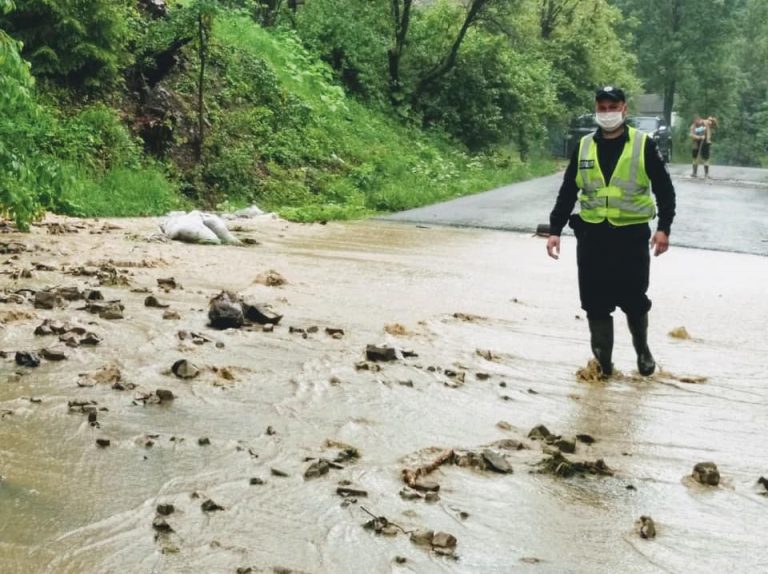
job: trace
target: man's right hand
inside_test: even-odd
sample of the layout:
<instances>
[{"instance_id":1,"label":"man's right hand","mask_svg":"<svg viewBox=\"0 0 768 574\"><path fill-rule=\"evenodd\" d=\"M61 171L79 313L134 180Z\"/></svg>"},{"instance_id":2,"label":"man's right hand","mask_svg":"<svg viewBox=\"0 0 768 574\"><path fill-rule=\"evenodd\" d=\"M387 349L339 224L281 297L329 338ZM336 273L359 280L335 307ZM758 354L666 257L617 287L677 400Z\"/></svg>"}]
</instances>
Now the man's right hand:
<instances>
[{"instance_id":1,"label":"man's right hand","mask_svg":"<svg viewBox=\"0 0 768 574\"><path fill-rule=\"evenodd\" d=\"M550 235L547 242L547 252L550 257L554 259L559 259L560 247L560 236Z\"/></svg>"}]
</instances>

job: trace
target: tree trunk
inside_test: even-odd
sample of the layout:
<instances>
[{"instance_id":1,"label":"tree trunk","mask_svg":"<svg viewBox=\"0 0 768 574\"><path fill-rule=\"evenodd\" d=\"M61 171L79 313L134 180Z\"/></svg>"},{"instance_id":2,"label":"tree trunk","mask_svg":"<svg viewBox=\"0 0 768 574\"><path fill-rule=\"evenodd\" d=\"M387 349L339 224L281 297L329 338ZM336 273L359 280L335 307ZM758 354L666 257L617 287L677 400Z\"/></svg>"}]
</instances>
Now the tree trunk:
<instances>
[{"instance_id":1,"label":"tree trunk","mask_svg":"<svg viewBox=\"0 0 768 574\"><path fill-rule=\"evenodd\" d=\"M204 84L207 48L207 32L204 20L204 16L201 13L198 17L198 53L200 65L198 84L198 100L197 104L198 126L198 135L195 153L197 161L202 163L203 159L204 133L205 126L204 111Z\"/></svg>"},{"instance_id":2,"label":"tree trunk","mask_svg":"<svg viewBox=\"0 0 768 574\"><path fill-rule=\"evenodd\" d=\"M668 126L671 126L671 121L676 90L677 76L677 57L671 59L669 70L667 71L664 88L664 117ZM675 40L680 32L682 23L681 6L680 0L673 0L671 7L671 32L670 37Z\"/></svg>"},{"instance_id":3,"label":"tree trunk","mask_svg":"<svg viewBox=\"0 0 768 574\"><path fill-rule=\"evenodd\" d=\"M409 27L412 4L413 0L402 0L403 4L401 13L400 6L400 0L391 0L392 10L392 14L394 25L394 46L388 50L389 78L390 97L394 105L400 103L400 92L401 88L400 75L400 64Z\"/></svg>"}]
</instances>

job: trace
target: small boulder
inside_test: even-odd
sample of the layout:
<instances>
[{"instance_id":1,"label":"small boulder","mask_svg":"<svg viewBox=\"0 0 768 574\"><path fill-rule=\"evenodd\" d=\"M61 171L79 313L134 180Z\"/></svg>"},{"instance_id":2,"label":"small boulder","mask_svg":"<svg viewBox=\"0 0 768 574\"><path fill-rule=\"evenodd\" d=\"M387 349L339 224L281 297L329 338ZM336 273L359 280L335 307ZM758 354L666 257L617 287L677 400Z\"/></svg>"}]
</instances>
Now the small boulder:
<instances>
[{"instance_id":1,"label":"small boulder","mask_svg":"<svg viewBox=\"0 0 768 574\"><path fill-rule=\"evenodd\" d=\"M158 504L156 508L158 514L163 516L167 516L171 514L176 510L173 504L167 503L169 504Z\"/></svg>"},{"instance_id":2,"label":"small boulder","mask_svg":"<svg viewBox=\"0 0 768 574\"><path fill-rule=\"evenodd\" d=\"M174 401L175 397L171 390L163 389L156 389L155 393L160 402L165 402Z\"/></svg>"},{"instance_id":3,"label":"small boulder","mask_svg":"<svg viewBox=\"0 0 768 574\"><path fill-rule=\"evenodd\" d=\"M437 548L454 549L457 544L457 539L452 535L448 533L444 532L438 532L434 534L431 542L432 546Z\"/></svg>"},{"instance_id":4,"label":"small boulder","mask_svg":"<svg viewBox=\"0 0 768 574\"><path fill-rule=\"evenodd\" d=\"M695 465L691 476L698 482L704 485L717 486L720 481L720 473L715 463L711 462L702 462Z\"/></svg>"},{"instance_id":5,"label":"small boulder","mask_svg":"<svg viewBox=\"0 0 768 574\"><path fill-rule=\"evenodd\" d=\"M168 304L164 304L159 301L156 296L152 295L146 297L144 303L146 307L159 308L168 308L169 306Z\"/></svg>"},{"instance_id":6,"label":"small boulder","mask_svg":"<svg viewBox=\"0 0 768 574\"><path fill-rule=\"evenodd\" d=\"M637 522L638 532L642 539L651 539L655 538L656 534L656 530L654 520L649 516L641 516Z\"/></svg>"},{"instance_id":7,"label":"small boulder","mask_svg":"<svg viewBox=\"0 0 768 574\"><path fill-rule=\"evenodd\" d=\"M415 544L421 546L431 546L435 535L433 530L421 529L422 530L417 530L411 533L410 537L410 541Z\"/></svg>"},{"instance_id":8,"label":"small boulder","mask_svg":"<svg viewBox=\"0 0 768 574\"><path fill-rule=\"evenodd\" d=\"M559 439L554 442L554 446L558 448L561 452L571 454L576 452L576 446L574 441L563 439Z\"/></svg>"},{"instance_id":9,"label":"small boulder","mask_svg":"<svg viewBox=\"0 0 768 574\"><path fill-rule=\"evenodd\" d=\"M209 512L218 511L224 510L224 508L210 499L206 499L201 505L201 509L205 512Z\"/></svg>"},{"instance_id":10,"label":"small boulder","mask_svg":"<svg viewBox=\"0 0 768 574\"><path fill-rule=\"evenodd\" d=\"M496 472L503 473L512 473L513 469L505 457L494 451L489 449L485 449L482 454L483 458L487 462L490 469Z\"/></svg>"},{"instance_id":11,"label":"small boulder","mask_svg":"<svg viewBox=\"0 0 768 574\"><path fill-rule=\"evenodd\" d=\"M304 479L309 479L316 478L325 474L327 474L331 467L328 461L321 459L311 464L304 474Z\"/></svg>"},{"instance_id":12,"label":"small boulder","mask_svg":"<svg viewBox=\"0 0 768 574\"><path fill-rule=\"evenodd\" d=\"M181 359L174 363L171 368L172 373L179 378L184 379L191 379L197 377L200 372L199 368L185 359Z\"/></svg>"},{"instance_id":13,"label":"small boulder","mask_svg":"<svg viewBox=\"0 0 768 574\"><path fill-rule=\"evenodd\" d=\"M63 299L56 291L40 291L35 293L34 302L34 307L40 309L53 309L57 307L63 306Z\"/></svg>"},{"instance_id":14,"label":"small boulder","mask_svg":"<svg viewBox=\"0 0 768 574\"><path fill-rule=\"evenodd\" d=\"M27 367L38 367L40 364L40 359L36 353L32 352L21 351L17 351L15 355L15 361L17 365Z\"/></svg>"},{"instance_id":15,"label":"small boulder","mask_svg":"<svg viewBox=\"0 0 768 574\"><path fill-rule=\"evenodd\" d=\"M284 316L273 311L268 304L252 304L243 302L242 307L246 319L251 322L263 325L277 325Z\"/></svg>"},{"instance_id":16,"label":"small boulder","mask_svg":"<svg viewBox=\"0 0 768 574\"><path fill-rule=\"evenodd\" d=\"M543 425L537 425L528 433L528 437L534 439L541 439L546 440L554 435Z\"/></svg>"},{"instance_id":17,"label":"small boulder","mask_svg":"<svg viewBox=\"0 0 768 574\"><path fill-rule=\"evenodd\" d=\"M366 360L376 362L385 361L395 361L397 357L395 348L387 346L378 346L369 344L366 348Z\"/></svg>"},{"instance_id":18,"label":"small boulder","mask_svg":"<svg viewBox=\"0 0 768 574\"><path fill-rule=\"evenodd\" d=\"M211 327L218 329L238 328L243 326L245 319L241 301L235 294L227 291L223 291L209 302L209 310L208 315Z\"/></svg>"}]
</instances>

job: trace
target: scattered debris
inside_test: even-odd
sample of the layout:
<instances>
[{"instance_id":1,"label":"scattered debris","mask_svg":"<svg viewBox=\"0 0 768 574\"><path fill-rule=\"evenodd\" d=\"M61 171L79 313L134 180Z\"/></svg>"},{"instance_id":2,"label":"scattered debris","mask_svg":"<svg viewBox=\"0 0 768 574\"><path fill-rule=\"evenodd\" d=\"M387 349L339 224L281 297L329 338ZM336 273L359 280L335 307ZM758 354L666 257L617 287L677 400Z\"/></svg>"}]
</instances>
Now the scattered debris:
<instances>
[{"instance_id":1,"label":"scattered debris","mask_svg":"<svg viewBox=\"0 0 768 574\"><path fill-rule=\"evenodd\" d=\"M542 469L538 472L553 474L566 478L570 477L576 474L594 474L604 476L611 476L615 473L605 463L603 459L599 459L595 461L571 461L558 451L556 453L542 460L539 465Z\"/></svg>"},{"instance_id":2,"label":"scattered debris","mask_svg":"<svg viewBox=\"0 0 768 574\"><path fill-rule=\"evenodd\" d=\"M440 452L436 458L430 463L414 469L403 469L401 474L404 482L409 486L416 489L416 485L420 478L429 474L445 463L452 462L454 455L453 449L447 449Z\"/></svg>"},{"instance_id":3,"label":"scattered debris","mask_svg":"<svg viewBox=\"0 0 768 574\"><path fill-rule=\"evenodd\" d=\"M590 383L600 382L605 381L608 377L603 372L598 361L592 357L588 362L586 366L577 370L576 376L579 381ZM614 369L614 375L618 373Z\"/></svg>"},{"instance_id":4,"label":"scattered debris","mask_svg":"<svg viewBox=\"0 0 768 574\"><path fill-rule=\"evenodd\" d=\"M687 330L684 326L680 326L671 330L668 335L673 338L687 340L691 338Z\"/></svg>"},{"instance_id":5,"label":"scattered debris","mask_svg":"<svg viewBox=\"0 0 768 574\"><path fill-rule=\"evenodd\" d=\"M401 324L397 323L392 324L388 324L384 326L384 331L389 334L395 336L406 336L410 334L407 328Z\"/></svg>"},{"instance_id":6,"label":"scattered debris","mask_svg":"<svg viewBox=\"0 0 768 574\"><path fill-rule=\"evenodd\" d=\"M174 277L167 278L156 278L157 286L167 291L174 289L181 288L181 287L176 281Z\"/></svg>"},{"instance_id":7,"label":"scattered debris","mask_svg":"<svg viewBox=\"0 0 768 574\"><path fill-rule=\"evenodd\" d=\"M336 489L336 493L340 496L345 498L352 497L368 497L368 492L364 490L356 488L348 487L341 487L341 486Z\"/></svg>"},{"instance_id":8,"label":"scattered debris","mask_svg":"<svg viewBox=\"0 0 768 574\"><path fill-rule=\"evenodd\" d=\"M77 385L81 387L91 387L97 384L109 384L114 385L121 382L122 378L122 374L119 368L113 364L109 364L91 373L80 373L78 378Z\"/></svg>"},{"instance_id":9,"label":"scattered debris","mask_svg":"<svg viewBox=\"0 0 768 574\"><path fill-rule=\"evenodd\" d=\"M256 284L260 284L271 287L276 287L281 286L287 283L286 279L278 272L271 269L261 273L255 278L254 283Z\"/></svg>"},{"instance_id":10,"label":"scattered debris","mask_svg":"<svg viewBox=\"0 0 768 574\"><path fill-rule=\"evenodd\" d=\"M491 350L476 349L476 354L486 360L492 362L498 362L499 358L498 356L494 354Z\"/></svg>"},{"instance_id":11,"label":"scattered debris","mask_svg":"<svg viewBox=\"0 0 768 574\"><path fill-rule=\"evenodd\" d=\"M99 447L104 448L110 446L111 442L109 439L103 438L96 438L96 443Z\"/></svg>"},{"instance_id":12,"label":"scattered debris","mask_svg":"<svg viewBox=\"0 0 768 574\"><path fill-rule=\"evenodd\" d=\"M467 322L475 322L487 320L487 318L482 316L459 312L453 313L453 317L459 320Z\"/></svg>"}]
</instances>

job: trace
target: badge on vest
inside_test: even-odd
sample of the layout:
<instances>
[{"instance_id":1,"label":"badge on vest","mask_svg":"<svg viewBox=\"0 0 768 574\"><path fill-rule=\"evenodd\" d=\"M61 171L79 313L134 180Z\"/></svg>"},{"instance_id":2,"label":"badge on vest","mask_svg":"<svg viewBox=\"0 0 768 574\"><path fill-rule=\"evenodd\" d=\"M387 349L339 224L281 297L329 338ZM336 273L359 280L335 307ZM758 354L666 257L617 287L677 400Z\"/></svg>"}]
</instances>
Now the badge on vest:
<instances>
[{"instance_id":1,"label":"badge on vest","mask_svg":"<svg viewBox=\"0 0 768 574\"><path fill-rule=\"evenodd\" d=\"M589 169L594 167L595 161L593 160L580 160L579 164L579 168L582 169Z\"/></svg>"}]
</instances>

